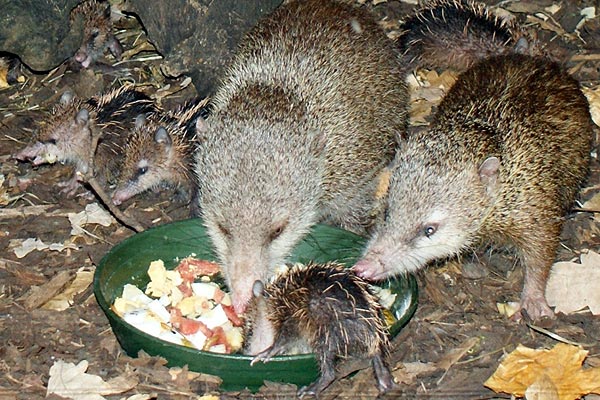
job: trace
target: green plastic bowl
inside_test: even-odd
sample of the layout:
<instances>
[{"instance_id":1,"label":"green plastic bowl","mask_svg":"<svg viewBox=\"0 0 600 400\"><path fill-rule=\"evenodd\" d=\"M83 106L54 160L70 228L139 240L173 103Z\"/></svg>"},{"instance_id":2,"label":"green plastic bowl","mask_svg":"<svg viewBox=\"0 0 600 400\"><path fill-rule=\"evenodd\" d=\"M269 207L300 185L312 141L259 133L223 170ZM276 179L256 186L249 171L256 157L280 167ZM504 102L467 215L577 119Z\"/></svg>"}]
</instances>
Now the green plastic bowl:
<instances>
[{"instance_id":1,"label":"green plastic bowl","mask_svg":"<svg viewBox=\"0 0 600 400\"><path fill-rule=\"evenodd\" d=\"M200 219L192 219L172 223L153 228L130 237L114 247L101 261L94 275L94 292L100 306L105 313L119 342L128 355L135 357L141 349L149 354L165 358L170 366L187 366L190 370L218 376L223 380L221 388L225 390L240 390L247 388L252 391L258 390L265 380L292 383L302 387L317 379L319 375L318 365L313 354L305 354L290 356L278 356L268 363L260 363L250 366L251 356L236 354L227 355L201 351L161 340L143 332L124 321L110 309L116 297L121 296L124 285L130 283L143 289L149 281L147 270L151 260L162 259L168 269L177 266L176 258L182 258L194 253L197 258L215 260L214 251ZM305 263L309 261L324 262L336 260L350 266L358 259L365 243L365 239L347 231L324 225L317 225L295 249L289 261ZM390 328L390 335L395 336L413 315L417 305L417 281L410 276L390 280L383 285L398 295L391 310L398 321Z\"/></svg>"}]
</instances>

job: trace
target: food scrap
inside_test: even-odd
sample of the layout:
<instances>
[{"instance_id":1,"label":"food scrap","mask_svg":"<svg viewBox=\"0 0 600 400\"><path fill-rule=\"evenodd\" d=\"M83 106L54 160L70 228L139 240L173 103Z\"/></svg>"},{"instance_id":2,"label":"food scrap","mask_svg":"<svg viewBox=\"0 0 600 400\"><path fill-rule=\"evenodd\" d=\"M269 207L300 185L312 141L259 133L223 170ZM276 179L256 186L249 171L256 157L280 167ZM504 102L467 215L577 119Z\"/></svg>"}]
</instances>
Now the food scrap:
<instances>
[{"instance_id":1,"label":"food scrap","mask_svg":"<svg viewBox=\"0 0 600 400\"><path fill-rule=\"evenodd\" d=\"M112 309L124 320L139 329L162 340L206 351L221 353L234 353L242 347L243 340L242 331L243 322L233 309L229 294L225 292L212 280L220 271L219 264L186 256L174 270L167 270L162 260L152 261L148 269L150 280L144 292L134 285L128 284L124 286L122 296L115 299Z\"/></svg>"}]
</instances>

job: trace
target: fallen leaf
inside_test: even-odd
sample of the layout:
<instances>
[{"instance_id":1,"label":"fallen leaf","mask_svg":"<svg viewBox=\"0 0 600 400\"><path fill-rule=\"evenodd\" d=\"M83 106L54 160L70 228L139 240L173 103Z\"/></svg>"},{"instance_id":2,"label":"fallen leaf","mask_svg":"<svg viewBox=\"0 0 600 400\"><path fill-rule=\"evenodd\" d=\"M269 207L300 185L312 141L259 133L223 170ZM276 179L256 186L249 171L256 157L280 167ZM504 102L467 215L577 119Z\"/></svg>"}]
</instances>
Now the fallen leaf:
<instances>
[{"instance_id":1,"label":"fallen leaf","mask_svg":"<svg viewBox=\"0 0 600 400\"><path fill-rule=\"evenodd\" d=\"M33 238L28 238L24 240L18 239L14 239L10 241L10 247L15 246L13 250L17 258L22 258L31 252L35 250L41 251L49 247L39 239ZM16 244L20 242L20 247Z\"/></svg>"},{"instance_id":2,"label":"fallen leaf","mask_svg":"<svg viewBox=\"0 0 600 400\"><path fill-rule=\"evenodd\" d=\"M447 371L451 367L463 357L469 350L475 346L480 342L480 338L476 337L472 337L464 341L461 345L448 351L445 355L436 362L436 364L438 367Z\"/></svg>"},{"instance_id":3,"label":"fallen leaf","mask_svg":"<svg viewBox=\"0 0 600 400\"><path fill-rule=\"evenodd\" d=\"M499 314L508 318L511 318L516 312L520 310L520 306L519 302L510 302L502 303L498 302L496 303Z\"/></svg>"},{"instance_id":4,"label":"fallen leaf","mask_svg":"<svg viewBox=\"0 0 600 400\"><path fill-rule=\"evenodd\" d=\"M158 395L154 394L135 394L133 395L128 397L124 400L145 400L156 399Z\"/></svg>"},{"instance_id":5,"label":"fallen leaf","mask_svg":"<svg viewBox=\"0 0 600 400\"><path fill-rule=\"evenodd\" d=\"M4 185L5 179L5 178L4 174L0 174L0 206L4 206L8 205L11 201L12 200L8 193L8 188ZM0 81L0 88L2 87L1 84L1 78Z\"/></svg>"},{"instance_id":6,"label":"fallen leaf","mask_svg":"<svg viewBox=\"0 0 600 400\"><path fill-rule=\"evenodd\" d=\"M12 239L9 244L9 247L12 247L15 254L17 258L23 258L28 254L33 251L41 251L47 249L53 251L58 251L60 252L66 249L78 249L78 246L74 244L69 241L62 243L58 243L46 244L41 240L37 238L28 238L24 240L22 239Z\"/></svg>"},{"instance_id":7,"label":"fallen leaf","mask_svg":"<svg viewBox=\"0 0 600 400\"><path fill-rule=\"evenodd\" d=\"M592 119L597 126L600 126L600 86L596 86L595 88L583 88L583 92L587 98L589 104L590 112Z\"/></svg>"},{"instance_id":8,"label":"fallen leaf","mask_svg":"<svg viewBox=\"0 0 600 400\"><path fill-rule=\"evenodd\" d=\"M594 315L600 314L600 255L590 250L580 255L580 263L570 262L558 262L553 265L551 270L546 289L546 298L550 306L554 306L556 312L560 312L568 314L581 310L587 306Z\"/></svg>"},{"instance_id":9,"label":"fallen leaf","mask_svg":"<svg viewBox=\"0 0 600 400\"><path fill-rule=\"evenodd\" d=\"M525 392L525 398L528 400L559 400L558 392L553 382L548 376L544 374L540 378L527 388Z\"/></svg>"},{"instance_id":10,"label":"fallen leaf","mask_svg":"<svg viewBox=\"0 0 600 400\"><path fill-rule=\"evenodd\" d=\"M65 290L53 297L44 304L43 304L42 308L58 311L62 311L73 305L73 300L78 294L83 292L89 287L93 280L94 270L85 270L84 268L80 268L77 272L75 278L65 289Z\"/></svg>"},{"instance_id":11,"label":"fallen leaf","mask_svg":"<svg viewBox=\"0 0 600 400\"><path fill-rule=\"evenodd\" d=\"M600 193L597 193L590 199L583 203L582 207L587 210L596 211L600 211Z\"/></svg>"},{"instance_id":12,"label":"fallen leaf","mask_svg":"<svg viewBox=\"0 0 600 400\"><path fill-rule=\"evenodd\" d=\"M578 23L576 26L575 31L579 31L581 28L587 21L592 20L596 17L595 9L596 8L592 6L590 7L586 7L580 10L580 14L582 18Z\"/></svg>"},{"instance_id":13,"label":"fallen leaf","mask_svg":"<svg viewBox=\"0 0 600 400\"><path fill-rule=\"evenodd\" d=\"M518 2L510 2L504 5L506 9L514 13L519 13L532 14L539 11L540 7L537 3L523 2Z\"/></svg>"},{"instance_id":14,"label":"fallen leaf","mask_svg":"<svg viewBox=\"0 0 600 400\"><path fill-rule=\"evenodd\" d=\"M5 89L9 87L10 87L10 85L7 80L8 80L8 74L9 70L5 67L4 63L0 63L1 66L2 64L2 68L0 68L0 89Z\"/></svg>"},{"instance_id":15,"label":"fallen leaf","mask_svg":"<svg viewBox=\"0 0 600 400\"><path fill-rule=\"evenodd\" d=\"M122 393L135 387L138 383L136 379L129 377L123 376L112 379L107 382L97 375L87 374L88 362L83 360L76 365L72 363L66 363L61 360L57 360L50 369L47 391L47 396L53 393L66 398L77 400L100 400L104 399L103 395L108 395Z\"/></svg>"},{"instance_id":16,"label":"fallen leaf","mask_svg":"<svg viewBox=\"0 0 600 400\"><path fill-rule=\"evenodd\" d=\"M523 397L528 389L534 384L531 394L543 387L548 388L548 382L543 382L545 375L554 386L559 400L574 400L590 393L600 393L600 368L593 368L583 369L582 364L588 353L580 347L566 344L560 343L550 350L544 349L533 349L520 345L512 352L505 357L495 372L483 385L497 392L503 392L519 397ZM549 399L552 397L542 397L539 399Z\"/></svg>"},{"instance_id":17,"label":"fallen leaf","mask_svg":"<svg viewBox=\"0 0 600 400\"><path fill-rule=\"evenodd\" d=\"M427 117L431 114L432 107L438 104L446 93L452 86L455 82L457 78L457 73L448 69L440 74L435 71L423 70L420 70L407 76L406 81L410 94L411 103L410 112L410 121L411 125L422 125L426 124Z\"/></svg>"},{"instance_id":18,"label":"fallen leaf","mask_svg":"<svg viewBox=\"0 0 600 400\"><path fill-rule=\"evenodd\" d=\"M78 213L69 213L68 216L72 226L71 235L82 235L87 232L83 228L84 225L91 224L99 224L103 226L110 226L113 221L113 219L109 212L108 212L96 203L86 205L85 210Z\"/></svg>"},{"instance_id":19,"label":"fallen leaf","mask_svg":"<svg viewBox=\"0 0 600 400\"><path fill-rule=\"evenodd\" d=\"M437 367L444 370L444 374L437 382L438 386L444 378L451 367L455 364L466 354L475 346L479 343L480 339L477 337L473 337L464 341L462 344L455 348L451 349L442 357L435 363Z\"/></svg>"},{"instance_id":20,"label":"fallen leaf","mask_svg":"<svg viewBox=\"0 0 600 400\"><path fill-rule=\"evenodd\" d=\"M25 308L28 310L33 310L43 305L59 292L74 279L74 275L71 271L63 270L57 274L49 281L39 287L32 287L25 295L23 299Z\"/></svg>"},{"instance_id":21,"label":"fallen leaf","mask_svg":"<svg viewBox=\"0 0 600 400\"><path fill-rule=\"evenodd\" d=\"M554 4L550 6L544 8L545 11L553 15L557 13L562 8L560 4Z\"/></svg>"},{"instance_id":22,"label":"fallen leaf","mask_svg":"<svg viewBox=\"0 0 600 400\"><path fill-rule=\"evenodd\" d=\"M412 362L408 362L406 363L399 363L396 368L392 371L392 375L399 384L412 384L416 379L419 375L426 374L430 374L438 370L440 368L434 363Z\"/></svg>"}]
</instances>

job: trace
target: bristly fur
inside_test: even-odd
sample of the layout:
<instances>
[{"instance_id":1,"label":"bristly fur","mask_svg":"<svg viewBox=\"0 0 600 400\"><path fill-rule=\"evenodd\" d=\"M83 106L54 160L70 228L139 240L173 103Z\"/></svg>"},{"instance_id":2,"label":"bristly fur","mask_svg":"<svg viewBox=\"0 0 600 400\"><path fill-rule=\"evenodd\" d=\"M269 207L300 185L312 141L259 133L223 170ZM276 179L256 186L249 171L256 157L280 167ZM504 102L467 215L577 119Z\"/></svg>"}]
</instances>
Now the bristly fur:
<instances>
[{"instance_id":1,"label":"bristly fur","mask_svg":"<svg viewBox=\"0 0 600 400\"><path fill-rule=\"evenodd\" d=\"M75 169L72 180L67 187L72 194L76 189L76 172L88 173L89 168L89 158L92 135L100 133L100 137L95 155L96 175L101 181L112 182L117 178L126 136L133 127L135 117L141 113L155 112L156 108L153 102L144 94L135 90L132 86L126 85L85 101L76 97L65 97L54 108L51 114L39 130L37 142L27 147L14 156L21 160L31 160L36 165L54 161L73 165Z\"/></svg>"},{"instance_id":2,"label":"bristly fur","mask_svg":"<svg viewBox=\"0 0 600 400\"><path fill-rule=\"evenodd\" d=\"M373 221L373 210L377 201L375 194L379 175L392 159L397 143L406 137L408 96L395 46L369 14L351 6L328 0L298 0L286 2L261 22L242 39L237 53L211 104L211 115L201 129L195 169L198 177L202 216L220 259L236 311L241 313L251 298L252 286L256 280L266 281L315 223L325 222L364 234Z\"/></svg>"},{"instance_id":3,"label":"bristly fur","mask_svg":"<svg viewBox=\"0 0 600 400\"><path fill-rule=\"evenodd\" d=\"M523 51L532 52L532 49L520 49L519 39L523 39L525 46L532 45L531 41L514 21L505 19L497 16L484 4L471 0L433 0L427 2L419 9L402 23L401 28L402 33L398 39L398 46L409 68L413 69L418 67L464 70L476 62L489 56Z\"/></svg>"},{"instance_id":4,"label":"bristly fur","mask_svg":"<svg viewBox=\"0 0 600 400\"><path fill-rule=\"evenodd\" d=\"M367 282L358 277L342 265L333 262L325 264L310 263L305 266L295 266L272 283L265 286L265 294L273 312L270 317L276 332L281 332L283 323L288 323L292 317L299 328L299 335L306 339L313 350L322 346L319 342L323 341L326 348L333 349L338 357L346 357L357 351L366 357L370 357L382 351L387 351L388 345L387 331L381 315L381 306L371 291ZM364 323L364 332L347 331L358 327L350 325L349 321Z\"/></svg>"},{"instance_id":5,"label":"bristly fur","mask_svg":"<svg viewBox=\"0 0 600 400\"><path fill-rule=\"evenodd\" d=\"M178 189L184 197L189 198L195 184L192 169L193 155L196 148L195 124L198 118L207 116L206 107L209 99L196 99L181 106L173 112L155 114L151 115L142 123L137 124L130 136L125 151L125 159L122 167L120 181L113 195L113 203L118 204L142 192L164 186ZM158 129L163 129L166 136L157 137Z\"/></svg>"},{"instance_id":6,"label":"bristly fur","mask_svg":"<svg viewBox=\"0 0 600 400\"><path fill-rule=\"evenodd\" d=\"M387 217L374 234L368 245L363 258L353 268L364 278L376 280L425 267L429 262L457 254L482 241L514 246L526 270L520 306L533 320L553 315L544 296L546 281L559 244L559 238L565 214L572 205L588 173L593 127L587 100L580 89L579 83L558 65L545 58L512 54L493 57L476 64L461 75L439 105L430 129L410 138L396 156L390 181Z\"/></svg>"},{"instance_id":7,"label":"bristly fur","mask_svg":"<svg viewBox=\"0 0 600 400\"><path fill-rule=\"evenodd\" d=\"M121 45L112 32L113 25L111 19L111 11L109 2L100 0L84 0L71 11L70 18L72 24L76 18L82 18L84 31L81 45L78 51L74 55L73 59L84 68L94 64L97 60L108 49L116 59L120 59L123 50Z\"/></svg>"},{"instance_id":8,"label":"bristly fur","mask_svg":"<svg viewBox=\"0 0 600 400\"><path fill-rule=\"evenodd\" d=\"M373 359L376 374L380 384L391 376L385 362L388 356L389 346L388 334L382 314L382 307L366 282L339 263L331 262L320 264L312 262L306 265L296 265L265 286L262 296L255 299L248 313L248 319L256 324L265 324L260 319L266 319L271 324L274 335L272 346L257 355L257 360L268 361L275 355L284 354L296 343L306 343L308 351L315 351L321 370L321 378L307 390L312 393L318 393L330 383L335 362L340 358L352 357ZM247 337L247 349L257 347L251 342L262 340L251 333ZM256 315L256 307L263 307L261 315ZM388 380L383 386L391 384Z\"/></svg>"}]
</instances>

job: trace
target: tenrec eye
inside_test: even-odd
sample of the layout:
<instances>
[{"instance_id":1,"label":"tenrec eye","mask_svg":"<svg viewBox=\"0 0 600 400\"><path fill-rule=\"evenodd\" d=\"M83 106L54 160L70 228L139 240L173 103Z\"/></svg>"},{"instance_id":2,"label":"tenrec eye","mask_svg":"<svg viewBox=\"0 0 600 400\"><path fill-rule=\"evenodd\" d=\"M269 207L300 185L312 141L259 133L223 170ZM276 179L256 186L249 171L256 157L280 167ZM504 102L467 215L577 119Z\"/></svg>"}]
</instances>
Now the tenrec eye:
<instances>
[{"instance_id":1,"label":"tenrec eye","mask_svg":"<svg viewBox=\"0 0 600 400\"><path fill-rule=\"evenodd\" d=\"M437 227L433 225L429 225L424 228L424 232L425 236L429 238L430 237L436 232L437 228Z\"/></svg>"}]
</instances>

